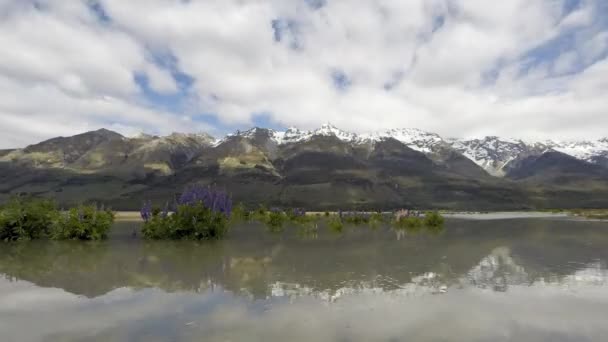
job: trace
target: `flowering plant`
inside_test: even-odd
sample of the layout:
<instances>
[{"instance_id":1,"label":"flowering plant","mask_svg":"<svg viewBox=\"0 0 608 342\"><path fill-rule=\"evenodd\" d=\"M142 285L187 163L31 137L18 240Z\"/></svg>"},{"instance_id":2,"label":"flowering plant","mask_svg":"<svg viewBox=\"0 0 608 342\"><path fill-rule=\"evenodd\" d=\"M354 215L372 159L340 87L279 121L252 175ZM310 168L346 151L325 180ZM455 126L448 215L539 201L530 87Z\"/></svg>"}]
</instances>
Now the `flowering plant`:
<instances>
[{"instance_id":1,"label":"flowering plant","mask_svg":"<svg viewBox=\"0 0 608 342\"><path fill-rule=\"evenodd\" d=\"M167 202L163 210L153 209L150 201L144 202L140 213L144 223L142 233L144 237L152 239L192 239L196 240L221 238L225 235L232 210L232 200L225 192L209 187L195 185L188 188L177 198L175 211L170 211Z\"/></svg>"}]
</instances>

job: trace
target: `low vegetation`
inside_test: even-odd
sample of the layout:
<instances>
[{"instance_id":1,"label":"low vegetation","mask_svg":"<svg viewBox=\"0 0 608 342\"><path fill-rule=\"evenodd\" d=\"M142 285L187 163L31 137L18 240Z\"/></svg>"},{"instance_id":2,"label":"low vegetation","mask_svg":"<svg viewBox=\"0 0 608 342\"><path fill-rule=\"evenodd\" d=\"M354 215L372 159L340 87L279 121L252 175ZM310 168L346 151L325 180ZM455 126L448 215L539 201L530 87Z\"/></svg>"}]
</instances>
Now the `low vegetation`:
<instances>
[{"instance_id":1,"label":"low vegetation","mask_svg":"<svg viewBox=\"0 0 608 342\"><path fill-rule=\"evenodd\" d=\"M278 232L282 231L284 224L288 221L288 216L282 211L277 209L273 209L265 214L263 218L262 222L266 224L270 231L274 232Z\"/></svg>"},{"instance_id":2,"label":"low vegetation","mask_svg":"<svg viewBox=\"0 0 608 342\"><path fill-rule=\"evenodd\" d=\"M424 217L418 214L410 215L401 215L397 216L393 224L395 228L400 229L406 229L413 230L421 228L439 228L443 227L445 221L443 216L439 212L435 211L425 212Z\"/></svg>"},{"instance_id":3,"label":"low vegetation","mask_svg":"<svg viewBox=\"0 0 608 342\"><path fill-rule=\"evenodd\" d=\"M575 216L582 217L589 219L602 220L608 220L608 210L604 209L575 209L569 211L570 214Z\"/></svg>"},{"instance_id":4,"label":"low vegetation","mask_svg":"<svg viewBox=\"0 0 608 342\"><path fill-rule=\"evenodd\" d=\"M301 208L286 209L273 208L269 210L263 205L250 212L241 203L233 208L230 196L224 192L214 188L195 185L186 189L171 206L168 202L161 208L152 206L152 202L146 201L141 209L140 214L144 222L141 229L142 236L147 239L158 240L215 240L225 238L231 224L254 221L264 224L270 232L282 232L286 225L299 227L310 234L317 232L320 226L340 234L347 226L368 226L374 229L384 226L392 225L396 229L441 228L445 219L437 212L428 212L422 216L419 212L400 211L393 215L376 212L347 212L310 214ZM80 205L65 211L59 210L54 202L49 200L15 197L0 208L0 241L17 241L39 239L72 240L102 240L107 238L114 221L114 212L92 205Z\"/></svg>"},{"instance_id":5,"label":"low vegetation","mask_svg":"<svg viewBox=\"0 0 608 342\"><path fill-rule=\"evenodd\" d=\"M269 209L262 205L249 212L242 204L236 205L232 211L223 210L221 206L216 206L212 209L211 198L220 198L219 202L223 203L229 199L225 194L209 188L198 188L198 190L189 190L186 194L193 191L198 192L198 196L188 195L196 199L187 204L178 206L176 211L153 209L148 202L142 209L142 217L145 221L142 231L144 237L151 239L193 239L197 240L212 239L218 239L224 237L230 224L255 221L264 224L269 232L278 233L283 232L286 225L299 227L308 233L317 232L321 222L332 232L341 233L347 225L354 226L368 226L375 230L383 225L391 223L395 229L436 228L442 228L445 219L437 212L427 212L426 214L414 213L391 220L391 216L380 212L347 212L310 214L301 208L284 209L276 208ZM207 202L196 198L205 198Z\"/></svg>"},{"instance_id":6,"label":"low vegetation","mask_svg":"<svg viewBox=\"0 0 608 342\"><path fill-rule=\"evenodd\" d=\"M142 234L146 239L197 240L211 240L223 238L227 233L232 211L232 201L226 193L213 188L196 185L187 189L177 201L175 210L170 210L168 203L163 210L153 209L150 202L145 203L140 212L143 220ZM239 216L245 213L239 209Z\"/></svg>"},{"instance_id":7,"label":"low vegetation","mask_svg":"<svg viewBox=\"0 0 608 342\"><path fill-rule=\"evenodd\" d=\"M52 239L61 240L101 240L106 239L114 221L114 213L108 210L100 210L94 205L81 205L64 212L60 212L52 223L51 228L50 235Z\"/></svg>"},{"instance_id":8,"label":"low vegetation","mask_svg":"<svg viewBox=\"0 0 608 342\"><path fill-rule=\"evenodd\" d=\"M35 199L37 200L16 197L0 208L0 240L5 241L14 241L39 239L48 237L53 222L57 217L58 211L54 202L47 200Z\"/></svg>"},{"instance_id":9,"label":"low vegetation","mask_svg":"<svg viewBox=\"0 0 608 342\"><path fill-rule=\"evenodd\" d=\"M426 213L423 220L424 226L429 227L440 227L444 225L444 221L445 221L443 217L439 212L435 211L431 211Z\"/></svg>"},{"instance_id":10,"label":"low vegetation","mask_svg":"<svg viewBox=\"0 0 608 342\"><path fill-rule=\"evenodd\" d=\"M402 217L398 219L393 223L393 224L396 229L415 229L420 228L423 226L423 222L421 218L419 217Z\"/></svg>"},{"instance_id":11,"label":"low vegetation","mask_svg":"<svg viewBox=\"0 0 608 342\"><path fill-rule=\"evenodd\" d=\"M67 211L60 211L52 200L16 197L0 208L0 241L19 241L39 239L72 240L104 240L114 221L114 214L108 210L100 209L93 205L82 205Z\"/></svg>"},{"instance_id":12,"label":"low vegetation","mask_svg":"<svg viewBox=\"0 0 608 342\"><path fill-rule=\"evenodd\" d=\"M344 224L342 219L338 216L330 216L328 219L327 224L330 230L336 233L341 233L344 229Z\"/></svg>"}]
</instances>

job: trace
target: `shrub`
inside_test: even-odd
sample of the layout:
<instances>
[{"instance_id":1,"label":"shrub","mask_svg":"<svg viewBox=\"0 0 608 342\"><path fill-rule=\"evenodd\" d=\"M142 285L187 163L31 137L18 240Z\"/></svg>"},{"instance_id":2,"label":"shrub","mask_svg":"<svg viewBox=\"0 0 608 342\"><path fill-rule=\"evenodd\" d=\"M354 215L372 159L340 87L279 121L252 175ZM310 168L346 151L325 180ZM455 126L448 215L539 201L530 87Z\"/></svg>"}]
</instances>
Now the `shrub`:
<instances>
[{"instance_id":1,"label":"shrub","mask_svg":"<svg viewBox=\"0 0 608 342\"><path fill-rule=\"evenodd\" d=\"M0 208L0 241L16 241L37 239L47 237L50 231L53 222L59 213L54 202L49 200L37 199L28 199L17 197L12 199L5 205Z\"/></svg>"},{"instance_id":2,"label":"shrub","mask_svg":"<svg viewBox=\"0 0 608 342\"><path fill-rule=\"evenodd\" d=\"M330 230L337 233L341 233L343 231L344 227L342 220L339 216L333 216L329 218L327 223Z\"/></svg>"},{"instance_id":3,"label":"shrub","mask_svg":"<svg viewBox=\"0 0 608 342\"><path fill-rule=\"evenodd\" d=\"M250 220L250 212L246 210L245 206L241 203L240 203L234 207L231 214L231 222L246 222Z\"/></svg>"},{"instance_id":4,"label":"shrub","mask_svg":"<svg viewBox=\"0 0 608 342\"><path fill-rule=\"evenodd\" d=\"M164 210L153 209L150 202L145 203L140 212L144 222L142 229L142 235L147 239L200 240L219 239L224 237L228 230L228 225L232 211L232 201L226 193L208 187L194 186L187 189L177 201L178 205L175 212L170 212L167 204Z\"/></svg>"},{"instance_id":5,"label":"shrub","mask_svg":"<svg viewBox=\"0 0 608 342\"><path fill-rule=\"evenodd\" d=\"M251 214L252 218L258 221L264 222L266 219L268 212L267 208L263 205L261 205Z\"/></svg>"},{"instance_id":6,"label":"shrub","mask_svg":"<svg viewBox=\"0 0 608 342\"><path fill-rule=\"evenodd\" d=\"M304 209L300 208L292 208L294 209L287 210L286 213L289 219L293 221L297 220L298 218L307 217L306 212Z\"/></svg>"},{"instance_id":7,"label":"shrub","mask_svg":"<svg viewBox=\"0 0 608 342\"><path fill-rule=\"evenodd\" d=\"M284 224L287 219L287 215L282 211L277 209L273 209L267 214L264 220L264 222L268 227L271 231L278 231L282 230Z\"/></svg>"},{"instance_id":8,"label":"shrub","mask_svg":"<svg viewBox=\"0 0 608 342\"><path fill-rule=\"evenodd\" d=\"M320 217L320 215L319 214L313 215L308 215L304 209L300 208L297 208L286 211L288 219L292 222L296 224L302 225L318 221Z\"/></svg>"},{"instance_id":9,"label":"shrub","mask_svg":"<svg viewBox=\"0 0 608 342\"><path fill-rule=\"evenodd\" d=\"M414 230L422 227L423 226L423 222L421 218L413 216L403 216L405 217L400 217L394 224L396 228L401 229L405 229Z\"/></svg>"},{"instance_id":10,"label":"shrub","mask_svg":"<svg viewBox=\"0 0 608 342\"><path fill-rule=\"evenodd\" d=\"M376 213L372 213L369 219L369 223L371 228L376 229L380 227L385 221L385 218L383 214L379 212L374 212Z\"/></svg>"},{"instance_id":11,"label":"shrub","mask_svg":"<svg viewBox=\"0 0 608 342\"><path fill-rule=\"evenodd\" d=\"M109 210L99 209L94 205L81 205L59 214L52 224L51 234L51 238L57 240L102 240L107 238L108 233L111 228L114 221L114 213Z\"/></svg>"},{"instance_id":12,"label":"shrub","mask_svg":"<svg viewBox=\"0 0 608 342\"><path fill-rule=\"evenodd\" d=\"M354 212L356 213L346 213L342 215L342 219L344 223L355 225L367 224L370 222L370 218L368 214L362 213Z\"/></svg>"},{"instance_id":13,"label":"shrub","mask_svg":"<svg viewBox=\"0 0 608 342\"><path fill-rule=\"evenodd\" d=\"M171 218L163 216L159 214L153 214L148 218L146 219L142 227L141 232L143 237L147 239L155 240L166 239L171 239L171 231L173 223Z\"/></svg>"},{"instance_id":14,"label":"shrub","mask_svg":"<svg viewBox=\"0 0 608 342\"><path fill-rule=\"evenodd\" d=\"M201 203L191 205L180 205L175 213L169 217L172 222L170 234L170 239L193 239L197 240L212 239L219 239L224 237L228 229L228 216L219 211L215 211Z\"/></svg>"},{"instance_id":15,"label":"shrub","mask_svg":"<svg viewBox=\"0 0 608 342\"><path fill-rule=\"evenodd\" d=\"M226 235L228 228L228 218L225 214L211 210L201 203L191 205L180 205L174 213L168 214L161 212L153 213L149 219L144 224L142 228L142 234L146 239L197 240L201 240L220 239Z\"/></svg>"},{"instance_id":16,"label":"shrub","mask_svg":"<svg viewBox=\"0 0 608 342\"><path fill-rule=\"evenodd\" d=\"M428 227L439 227L443 226L444 222L444 218L436 211L431 211L433 212L428 212L425 214L424 221L424 225Z\"/></svg>"}]
</instances>

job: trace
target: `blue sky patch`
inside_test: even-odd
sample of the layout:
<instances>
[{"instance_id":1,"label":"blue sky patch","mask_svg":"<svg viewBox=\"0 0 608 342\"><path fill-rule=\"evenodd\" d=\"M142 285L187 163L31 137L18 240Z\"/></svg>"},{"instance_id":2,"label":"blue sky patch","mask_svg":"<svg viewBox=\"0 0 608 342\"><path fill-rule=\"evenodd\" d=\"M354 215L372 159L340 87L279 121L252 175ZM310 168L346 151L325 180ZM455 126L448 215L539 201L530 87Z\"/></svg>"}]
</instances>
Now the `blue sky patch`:
<instances>
[{"instance_id":1,"label":"blue sky patch","mask_svg":"<svg viewBox=\"0 0 608 342\"><path fill-rule=\"evenodd\" d=\"M111 20L110 16L107 13L105 9L102 4L98 1L89 1L88 6L91 11L101 23L109 23Z\"/></svg>"},{"instance_id":2,"label":"blue sky patch","mask_svg":"<svg viewBox=\"0 0 608 342\"><path fill-rule=\"evenodd\" d=\"M327 0L304 0L310 8L314 9L315 10L319 9L323 7L327 4Z\"/></svg>"},{"instance_id":3,"label":"blue sky patch","mask_svg":"<svg viewBox=\"0 0 608 342\"><path fill-rule=\"evenodd\" d=\"M300 43L298 29L298 25L295 20L283 18L271 20L271 24L273 31L273 38L275 42L284 43L288 44L289 47L293 49L297 49L300 47Z\"/></svg>"},{"instance_id":4,"label":"blue sky patch","mask_svg":"<svg viewBox=\"0 0 608 342\"><path fill-rule=\"evenodd\" d=\"M331 72L331 78L333 82L334 87L339 90L342 91L347 91L352 85L352 81L344 71L336 69Z\"/></svg>"}]
</instances>

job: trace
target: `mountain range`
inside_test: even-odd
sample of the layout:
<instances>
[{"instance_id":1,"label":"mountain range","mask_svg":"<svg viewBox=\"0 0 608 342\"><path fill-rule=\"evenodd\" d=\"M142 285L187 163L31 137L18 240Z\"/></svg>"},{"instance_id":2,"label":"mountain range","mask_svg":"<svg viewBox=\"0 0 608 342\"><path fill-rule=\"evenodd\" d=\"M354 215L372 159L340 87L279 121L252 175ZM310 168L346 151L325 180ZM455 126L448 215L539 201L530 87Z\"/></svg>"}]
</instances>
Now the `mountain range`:
<instances>
[{"instance_id":1,"label":"mountain range","mask_svg":"<svg viewBox=\"0 0 608 342\"><path fill-rule=\"evenodd\" d=\"M282 131L260 128L234 132L218 140L207 134L190 134L176 133L166 136L141 135L128 138L110 130L102 129L68 137L58 137L19 149L0 150L0 201L19 193L53 197L63 204L91 201L106 203L117 209L137 209L143 200L150 199L160 204L171 199L190 183L203 183L226 189L235 199L248 205L297 206L321 210L342 208L385 209L402 207L474 210L608 207L608 140L573 142L541 141L537 142L489 137L478 139L445 139L436 134L414 129L398 129L366 134L351 133L327 124L316 130L309 131L292 128Z\"/></svg>"}]
</instances>

